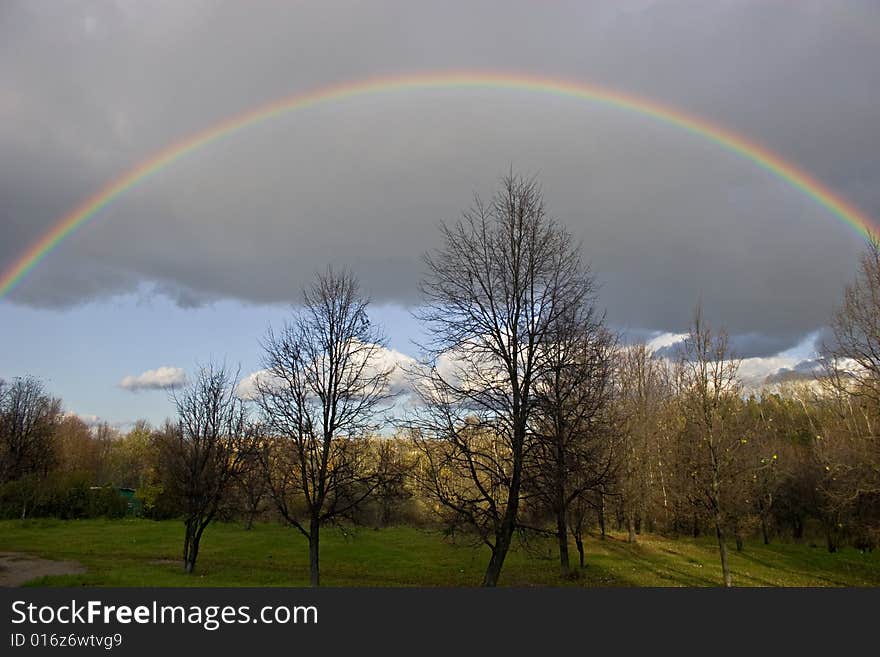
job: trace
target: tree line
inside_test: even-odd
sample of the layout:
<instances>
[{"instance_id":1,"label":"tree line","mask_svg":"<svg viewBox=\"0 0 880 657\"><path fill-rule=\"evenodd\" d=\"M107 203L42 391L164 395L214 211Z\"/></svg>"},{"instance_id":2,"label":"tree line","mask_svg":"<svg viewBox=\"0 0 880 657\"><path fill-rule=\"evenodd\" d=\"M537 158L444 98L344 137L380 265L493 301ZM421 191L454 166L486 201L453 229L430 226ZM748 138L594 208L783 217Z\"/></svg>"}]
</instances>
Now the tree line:
<instances>
[{"instance_id":1,"label":"tree line","mask_svg":"<svg viewBox=\"0 0 880 657\"><path fill-rule=\"evenodd\" d=\"M263 366L248 396L243 394L238 374L223 363L204 364L186 387L170 391L177 415L157 429L140 422L124 436L104 425L93 429L63 411L39 381L28 377L0 384L0 511L5 517L122 515L113 487L135 487L149 518L181 517L184 522L183 568L194 572L204 530L215 520L270 518L287 523L308 541L311 585L320 584L320 533L327 525L415 523L438 527L489 549L483 585L497 585L510 547L539 535L555 538L561 577L577 577L568 552L572 541L585 567L584 540L589 532L603 538L612 527L634 542L645 532L694 536L709 533L717 542L723 584L732 586L727 550L742 550L747 538L809 540L820 536L832 553L845 544L871 550L880 538L880 444L875 430L880 409L880 247L871 239L831 324L832 336L822 353L823 371L811 380L747 394L738 377L739 362L724 331L709 326L699 304L675 353L655 354L644 344L626 344L609 329L599 308L596 281L569 231L547 214L537 181L510 174L487 203L478 198L457 222L441 225L442 246L426 255L418 315L430 337L420 362L399 372L383 358L385 338L368 316L369 303L352 272L329 269L317 276L283 326L262 338ZM410 382L410 399L401 404L391 381L399 373Z\"/></svg>"}]
</instances>

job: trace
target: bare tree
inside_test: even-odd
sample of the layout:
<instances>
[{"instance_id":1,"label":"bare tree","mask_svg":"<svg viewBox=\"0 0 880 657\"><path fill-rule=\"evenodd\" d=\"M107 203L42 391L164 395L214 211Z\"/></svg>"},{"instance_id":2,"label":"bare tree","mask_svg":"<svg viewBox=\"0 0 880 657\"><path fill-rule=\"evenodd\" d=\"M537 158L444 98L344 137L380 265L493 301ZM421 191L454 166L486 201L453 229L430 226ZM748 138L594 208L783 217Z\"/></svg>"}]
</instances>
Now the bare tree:
<instances>
[{"instance_id":1,"label":"bare tree","mask_svg":"<svg viewBox=\"0 0 880 657\"><path fill-rule=\"evenodd\" d=\"M281 515L308 539L311 586L320 585L319 546L321 526L354 510L375 487L375 478L365 471L368 453L361 439L376 427L385 402L390 398L389 377L394 368L383 362L383 335L368 321L368 299L360 293L358 281L350 272L337 273L328 268L303 295L303 305L293 310L293 317L277 335L270 329L263 343L265 373L257 382L257 403L262 410L269 448L261 451L270 493Z\"/></svg>"},{"instance_id":2,"label":"bare tree","mask_svg":"<svg viewBox=\"0 0 880 657\"><path fill-rule=\"evenodd\" d=\"M32 377L15 378L10 384L0 380L0 484L28 475L44 476L54 464L56 455L54 445L55 433L62 418L60 401L47 393L42 382Z\"/></svg>"},{"instance_id":3,"label":"bare tree","mask_svg":"<svg viewBox=\"0 0 880 657\"><path fill-rule=\"evenodd\" d=\"M821 487L826 498L826 505L833 516L837 516L847 509L855 511L863 507L880 507L880 435L877 428L880 423L880 239L872 233L860 258L857 276L845 289L843 302L832 319L832 339L822 347L827 376L823 377L837 412L832 425L839 426L837 440L823 442L818 453L829 475Z\"/></svg>"},{"instance_id":4,"label":"bare tree","mask_svg":"<svg viewBox=\"0 0 880 657\"><path fill-rule=\"evenodd\" d=\"M642 524L647 522L650 532L654 527L658 517L666 524L670 519L670 487L669 446L670 424L669 419L672 396L669 368L665 360L661 359L644 343L629 345L622 353L617 379L618 391L618 410L622 443L617 453L620 462L618 490L623 507L629 542L634 542Z\"/></svg>"},{"instance_id":5,"label":"bare tree","mask_svg":"<svg viewBox=\"0 0 880 657\"><path fill-rule=\"evenodd\" d=\"M373 441L371 448L376 478L376 485L372 497L378 508L377 519L379 524L384 527L389 526L395 518L401 506L412 497L412 492L407 484L413 473L413 459L406 454L408 446L407 442L399 438L388 439L380 438Z\"/></svg>"},{"instance_id":6,"label":"bare tree","mask_svg":"<svg viewBox=\"0 0 880 657\"><path fill-rule=\"evenodd\" d=\"M708 508L713 521L719 546L722 570L725 588L732 586L725 535L725 485L733 475L735 450L742 444L729 425L735 416L735 403L738 399L739 387L738 375L739 363L731 354L726 333L722 331L715 332L706 325L701 307L698 303L688 337L682 345L680 356L683 378L683 408L697 442L693 453L692 474Z\"/></svg>"},{"instance_id":7,"label":"bare tree","mask_svg":"<svg viewBox=\"0 0 880 657\"><path fill-rule=\"evenodd\" d=\"M880 241L873 234L868 241L866 250L860 258L858 273L854 281L845 288L843 304L837 310L831 324L833 339L822 347L830 370L828 380L836 389L856 396L868 398L876 408L880 408Z\"/></svg>"},{"instance_id":8,"label":"bare tree","mask_svg":"<svg viewBox=\"0 0 880 657\"><path fill-rule=\"evenodd\" d=\"M567 526L575 543L579 558L579 568L585 568L584 535L589 525L589 520L598 509L598 504L600 504L603 484L599 484L599 492L595 491L591 494L581 495L572 499L567 508ZM603 528L601 538L605 537Z\"/></svg>"},{"instance_id":9,"label":"bare tree","mask_svg":"<svg viewBox=\"0 0 880 657\"><path fill-rule=\"evenodd\" d=\"M613 335L604 328L602 318L595 318L592 305L572 308L572 314L561 319L554 328L546 345L545 366L535 389L536 399L531 439L526 450L524 488L528 496L542 508L548 509L554 518L562 578L570 576L567 520L572 515L568 510L580 498L589 499L611 480L614 465L613 380L617 344Z\"/></svg>"},{"instance_id":10,"label":"bare tree","mask_svg":"<svg viewBox=\"0 0 880 657\"><path fill-rule=\"evenodd\" d=\"M591 304L593 282L569 233L546 214L541 190L534 180L525 180L512 174L504 178L500 190L487 205L477 198L473 207L455 225L442 225L443 247L425 256L427 273L421 285L424 304L418 315L433 334L428 366L418 386L427 412L420 420L421 436L446 443L425 450L434 486L429 486L443 506L477 529L492 553L482 581L485 586L496 585L518 521L526 444L535 404L535 386L547 366L546 345L557 322L575 306ZM451 489L446 485L444 468L455 468L470 483Z\"/></svg>"},{"instance_id":11,"label":"bare tree","mask_svg":"<svg viewBox=\"0 0 880 657\"><path fill-rule=\"evenodd\" d=\"M224 366L212 364L200 368L195 380L183 390L171 392L177 411L177 420L169 423L158 437L166 487L179 501L184 512L185 532L183 559L184 570L188 573L194 572L203 532L216 515L253 447L254 433L248 419L244 402L236 396L237 377Z\"/></svg>"},{"instance_id":12,"label":"bare tree","mask_svg":"<svg viewBox=\"0 0 880 657\"><path fill-rule=\"evenodd\" d=\"M235 487L237 502L245 517L245 530L252 530L254 521L264 508L268 491L268 487L259 452L255 450L247 456L235 481Z\"/></svg>"}]
</instances>

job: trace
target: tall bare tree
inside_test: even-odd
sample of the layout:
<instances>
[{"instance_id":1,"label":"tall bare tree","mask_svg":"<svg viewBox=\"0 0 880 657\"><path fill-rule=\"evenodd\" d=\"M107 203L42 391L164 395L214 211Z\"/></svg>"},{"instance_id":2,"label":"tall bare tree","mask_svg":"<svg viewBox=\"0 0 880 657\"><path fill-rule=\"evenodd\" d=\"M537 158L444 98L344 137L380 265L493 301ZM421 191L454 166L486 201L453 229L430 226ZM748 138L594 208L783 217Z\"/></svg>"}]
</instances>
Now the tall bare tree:
<instances>
[{"instance_id":1,"label":"tall bare tree","mask_svg":"<svg viewBox=\"0 0 880 657\"><path fill-rule=\"evenodd\" d=\"M203 533L218 512L253 447L254 432L248 420L245 404L236 394L238 379L225 366L211 363L199 369L194 381L182 390L171 392L177 411L177 420L168 424L158 437L164 478L167 489L179 502L184 513L185 531L183 554L184 570L188 573L194 572Z\"/></svg>"},{"instance_id":2,"label":"tall bare tree","mask_svg":"<svg viewBox=\"0 0 880 657\"><path fill-rule=\"evenodd\" d=\"M617 379L618 394L617 401L622 443L617 454L620 461L618 485L629 542L635 542L637 533L644 523L651 532L660 521L666 526L674 525L674 481L673 454L677 412L672 381L673 370L666 359L660 357L644 343L629 345L621 355Z\"/></svg>"},{"instance_id":3,"label":"tall bare tree","mask_svg":"<svg viewBox=\"0 0 880 657\"><path fill-rule=\"evenodd\" d=\"M524 488L537 507L549 510L554 518L562 578L570 576L568 542L570 507L580 498L591 499L600 488L610 483L613 472L615 432L613 419L614 373L617 342L590 305L575 308L555 326L545 347L545 366L535 389L535 416L531 423L532 437L526 450Z\"/></svg>"},{"instance_id":4,"label":"tall bare tree","mask_svg":"<svg viewBox=\"0 0 880 657\"><path fill-rule=\"evenodd\" d=\"M824 379L834 399L838 417L833 424L842 425L836 441L824 441L818 451L829 475L822 488L827 498L827 505L837 514L846 508L857 510L863 507L880 508L880 364L880 237L871 234L860 260L856 277L845 289L843 302L831 322L832 339L822 347L827 370ZM880 530L875 527L876 535L880 536Z\"/></svg>"},{"instance_id":5,"label":"tall bare tree","mask_svg":"<svg viewBox=\"0 0 880 657\"><path fill-rule=\"evenodd\" d=\"M268 447L261 451L271 495L280 514L306 537L309 543L310 580L313 587L320 584L319 546L321 526L353 511L375 487L375 477L365 469L368 461L367 445L361 439L374 429L390 396L389 377L393 370L383 359L383 336L370 322L367 311L368 299L360 292L358 280L348 271L338 273L328 268L303 294L303 304L294 310L292 318L277 335L270 329L263 343L265 373L258 381L256 401L262 411Z\"/></svg>"},{"instance_id":6,"label":"tall bare tree","mask_svg":"<svg viewBox=\"0 0 880 657\"><path fill-rule=\"evenodd\" d=\"M696 443L693 453L692 473L713 521L719 546L720 557L725 588L732 586L726 542L725 486L735 474L735 453L741 444L739 437L730 428L736 416L736 404L740 387L738 378L739 360L732 356L725 331L713 331L704 320L701 307L698 303L688 337L683 343L680 355L684 386L682 404Z\"/></svg>"},{"instance_id":7,"label":"tall bare tree","mask_svg":"<svg viewBox=\"0 0 880 657\"><path fill-rule=\"evenodd\" d=\"M622 354L618 383L620 390L619 405L624 421L621 427L623 442L621 451L618 455L621 462L621 476L620 489L629 542L636 542L636 523L647 510L648 482L648 471L654 456L651 449L652 440L655 429L654 424L660 415L656 411L658 391L658 362L644 343L629 346Z\"/></svg>"},{"instance_id":8,"label":"tall bare tree","mask_svg":"<svg viewBox=\"0 0 880 657\"><path fill-rule=\"evenodd\" d=\"M591 304L593 281L570 234L547 214L538 183L509 174L489 204L478 199L456 224L441 226L443 245L425 257L427 272L421 286L424 304L419 315L434 337L428 346L429 365L419 385L427 412L422 419L420 435L445 442L445 446L426 449L426 457L436 459L426 472L431 475L438 501L464 521L478 528L492 553L483 578L484 586L496 586L518 522L526 445L535 404L535 385L548 365L546 345L557 322L575 306ZM466 487L447 488L447 469L455 468L470 481Z\"/></svg>"}]
</instances>

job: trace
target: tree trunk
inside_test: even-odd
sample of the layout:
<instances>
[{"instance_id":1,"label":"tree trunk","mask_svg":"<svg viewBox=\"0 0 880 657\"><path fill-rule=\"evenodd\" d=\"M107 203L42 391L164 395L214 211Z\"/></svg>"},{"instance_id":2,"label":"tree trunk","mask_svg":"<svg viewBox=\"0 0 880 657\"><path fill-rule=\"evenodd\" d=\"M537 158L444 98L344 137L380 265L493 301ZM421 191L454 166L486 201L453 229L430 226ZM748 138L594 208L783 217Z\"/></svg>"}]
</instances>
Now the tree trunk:
<instances>
[{"instance_id":1,"label":"tree trunk","mask_svg":"<svg viewBox=\"0 0 880 657\"><path fill-rule=\"evenodd\" d=\"M514 528L514 523L509 520L510 513L506 513L498 532L496 532L496 541L493 549L491 558L484 575L482 586L487 587L496 587L506 555L511 545Z\"/></svg>"},{"instance_id":2,"label":"tree trunk","mask_svg":"<svg viewBox=\"0 0 880 657\"><path fill-rule=\"evenodd\" d=\"M570 564L568 546L568 532L564 509L557 509L557 535L559 546L560 568L560 573L562 578L567 578L570 573Z\"/></svg>"},{"instance_id":3,"label":"tree trunk","mask_svg":"<svg viewBox=\"0 0 880 657\"><path fill-rule=\"evenodd\" d=\"M766 518L762 513L761 518L761 528L763 541L764 545L770 545L769 530Z\"/></svg>"},{"instance_id":4,"label":"tree trunk","mask_svg":"<svg viewBox=\"0 0 880 657\"><path fill-rule=\"evenodd\" d=\"M183 550L183 568L185 573L191 573L194 565L191 561L193 530L193 520L189 519L185 521L185 536Z\"/></svg>"},{"instance_id":5,"label":"tree trunk","mask_svg":"<svg viewBox=\"0 0 880 657\"><path fill-rule=\"evenodd\" d=\"M523 426L518 437L514 436L513 470L511 476L511 482L508 491L507 505L499 527L495 533L495 543L490 561L484 574L482 586L487 587L496 587L506 555L510 548L518 517L518 509L522 476L522 446L524 442L525 430Z\"/></svg>"},{"instance_id":6,"label":"tree trunk","mask_svg":"<svg viewBox=\"0 0 880 657\"><path fill-rule=\"evenodd\" d=\"M204 530L207 524L202 524L198 526L193 542L191 557L192 567L194 571L200 546L200 541Z\"/></svg>"},{"instance_id":7,"label":"tree trunk","mask_svg":"<svg viewBox=\"0 0 880 657\"><path fill-rule=\"evenodd\" d=\"M583 542L580 532L575 534L575 541L577 549L579 556L579 560L580 568L585 568L585 558Z\"/></svg>"},{"instance_id":8,"label":"tree trunk","mask_svg":"<svg viewBox=\"0 0 880 657\"><path fill-rule=\"evenodd\" d=\"M628 537L627 541L630 543L637 543L636 534L636 525L633 512L629 512L627 515L627 519Z\"/></svg>"},{"instance_id":9,"label":"tree trunk","mask_svg":"<svg viewBox=\"0 0 880 657\"><path fill-rule=\"evenodd\" d=\"M186 527L183 558L184 563L183 566L186 573L191 574L195 570L201 537L205 526L196 518L186 520Z\"/></svg>"},{"instance_id":10,"label":"tree trunk","mask_svg":"<svg viewBox=\"0 0 880 657\"><path fill-rule=\"evenodd\" d=\"M600 490L600 495L598 511L598 520L600 528L600 536L603 541L606 536L605 511L605 499L604 490Z\"/></svg>"},{"instance_id":11,"label":"tree trunk","mask_svg":"<svg viewBox=\"0 0 880 657\"><path fill-rule=\"evenodd\" d=\"M554 500L557 529L557 538L559 547L560 575L564 580L570 576L570 565L568 545L568 531L566 519L566 492L565 488L566 474L565 466L566 462L566 453L564 447L564 442L561 437L564 433L564 423L561 419L557 419L556 426L556 468L554 492L555 502Z\"/></svg>"},{"instance_id":12,"label":"tree trunk","mask_svg":"<svg viewBox=\"0 0 880 657\"><path fill-rule=\"evenodd\" d=\"M309 544L310 585L312 587L320 587L319 555L319 535L320 525L319 518L314 514L310 521Z\"/></svg>"},{"instance_id":13,"label":"tree trunk","mask_svg":"<svg viewBox=\"0 0 880 657\"><path fill-rule=\"evenodd\" d=\"M726 546L722 519L719 513L716 513L715 520L716 535L718 540L724 584L726 588L732 587L732 579L729 567L727 547Z\"/></svg>"},{"instance_id":14,"label":"tree trunk","mask_svg":"<svg viewBox=\"0 0 880 657\"><path fill-rule=\"evenodd\" d=\"M826 541L827 549L829 553L836 553L838 548L836 537L836 533L831 523L826 522L825 525Z\"/></svg>"}]
</instances>

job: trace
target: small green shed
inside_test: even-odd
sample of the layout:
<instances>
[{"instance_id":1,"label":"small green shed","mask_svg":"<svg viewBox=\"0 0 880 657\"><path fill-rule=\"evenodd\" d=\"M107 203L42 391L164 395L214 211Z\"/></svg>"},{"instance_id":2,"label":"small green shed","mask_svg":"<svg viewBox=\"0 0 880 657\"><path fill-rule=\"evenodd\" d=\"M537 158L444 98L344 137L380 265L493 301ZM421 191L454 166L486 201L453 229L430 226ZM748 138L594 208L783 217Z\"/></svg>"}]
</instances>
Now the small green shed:
<instances>
[{"instance_id":1,"label":"small green shed","mask_svg":"<svg viewBox=\"0 0 880 657\"><path fill-rule=\"evenodd\" d=\"M135 489L126 487L122 487L118 489L119 495L125 499L127 504L127 515L141 516L143 509L143 502L139 498L135 497Z\"/></svg>"}]
</instances>

